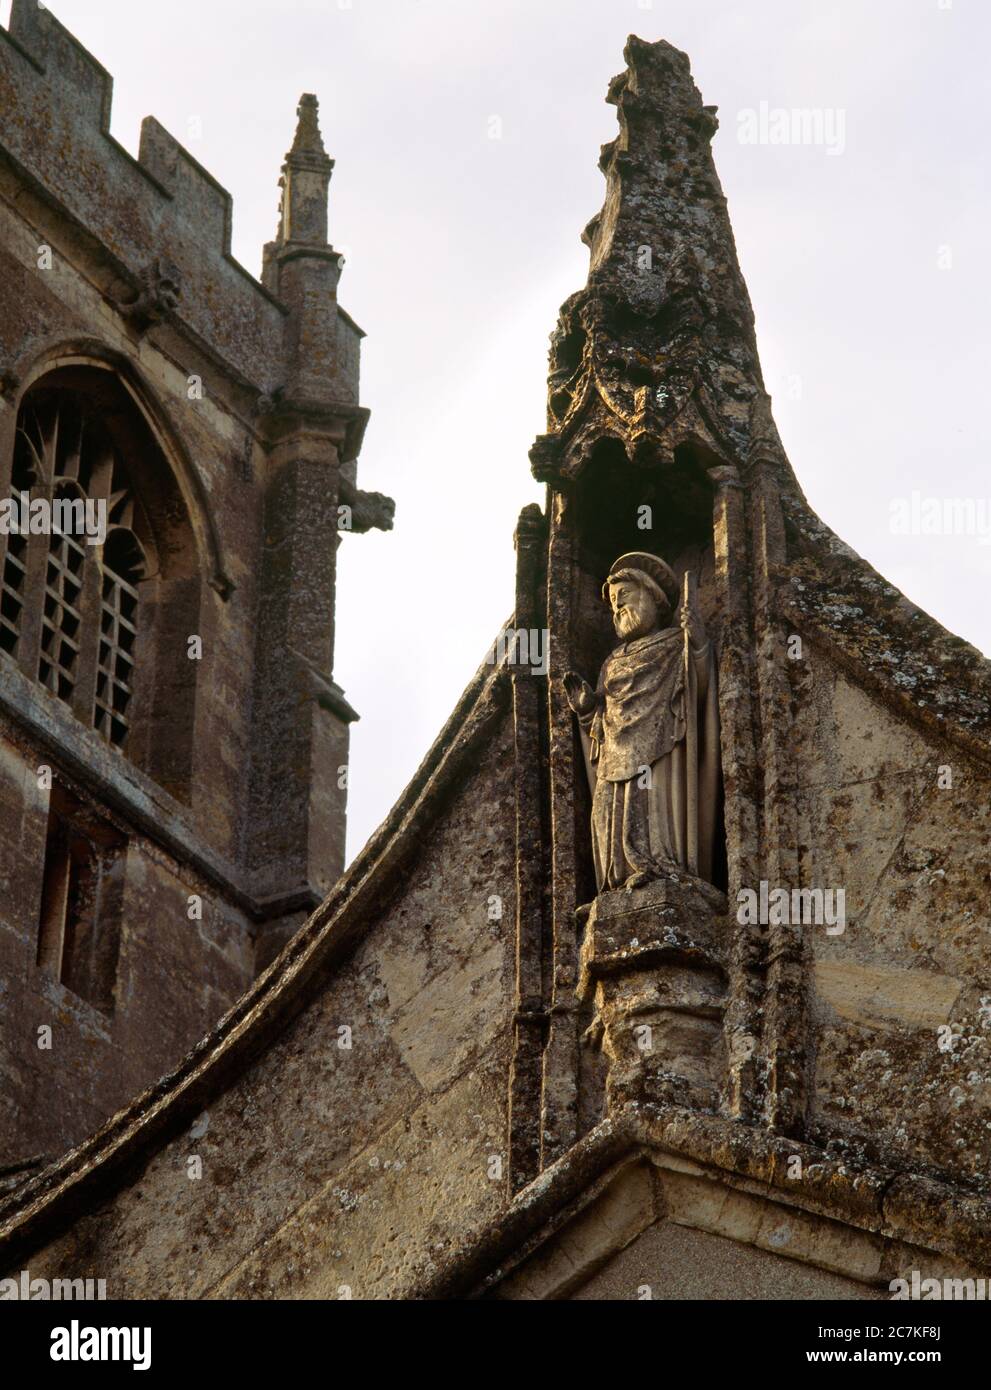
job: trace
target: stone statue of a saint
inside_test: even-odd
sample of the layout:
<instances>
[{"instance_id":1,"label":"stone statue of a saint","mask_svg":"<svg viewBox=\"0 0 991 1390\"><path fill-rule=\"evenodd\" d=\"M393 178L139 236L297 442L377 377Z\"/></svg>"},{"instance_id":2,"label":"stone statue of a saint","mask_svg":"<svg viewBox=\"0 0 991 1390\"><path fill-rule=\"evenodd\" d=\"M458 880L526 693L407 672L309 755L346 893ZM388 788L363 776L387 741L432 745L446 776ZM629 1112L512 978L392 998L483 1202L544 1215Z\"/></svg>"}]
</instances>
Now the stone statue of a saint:
<instances>
[{"instance_id":1,"label":"stone statue of a saint","mask_svg":"<svg viewBox=\"0 0 991 1390\"><path fill-rule=\"evenodd\" d=\"M598 892L623 888L631 891L679 869L711 882L719 781L719 734L715 666L712 648L695 605L693 579L686 574L683 594L669 565L654 555L636 552L623 555L614 564L603 588L620 642L603 665L596 690L574 671L563 676L566 693L584 734L593 796L592 835ZM677 609L678 626L669 625Z\"/></svg>"}]
</instances>

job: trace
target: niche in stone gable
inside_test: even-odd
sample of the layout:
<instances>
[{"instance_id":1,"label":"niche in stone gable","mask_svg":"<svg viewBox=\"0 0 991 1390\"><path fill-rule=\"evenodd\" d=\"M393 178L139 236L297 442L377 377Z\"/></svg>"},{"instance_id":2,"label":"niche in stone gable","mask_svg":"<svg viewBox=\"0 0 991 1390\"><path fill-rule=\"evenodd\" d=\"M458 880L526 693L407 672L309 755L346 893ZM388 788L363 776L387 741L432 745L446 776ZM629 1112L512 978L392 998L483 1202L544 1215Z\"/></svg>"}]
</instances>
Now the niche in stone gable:
<instances>
[{"instance_id":1,"label":"niche in stone gable","mask_svg":"<svg viewBox=\"0 0 991 1390\"><path fill-rule=\"evenodd\" d=\"M617 640L609 611L600 592L614 560L628 551L646 551L666 560L680 581L687 570L696 575L698 608L718 655L722 616L715 578L713 532L713 487L706 470L722 461L694 442L678 445L668 463L656 462L648 466L631 463L622 442L611 437L600 440L576 483L574 499L575 550L573 650L576 667L592 682ZM726 864L720 805L714 878L717 887L726 888ZM578 790L583 813L586 797Z\"/></svg>"}]
</instances>

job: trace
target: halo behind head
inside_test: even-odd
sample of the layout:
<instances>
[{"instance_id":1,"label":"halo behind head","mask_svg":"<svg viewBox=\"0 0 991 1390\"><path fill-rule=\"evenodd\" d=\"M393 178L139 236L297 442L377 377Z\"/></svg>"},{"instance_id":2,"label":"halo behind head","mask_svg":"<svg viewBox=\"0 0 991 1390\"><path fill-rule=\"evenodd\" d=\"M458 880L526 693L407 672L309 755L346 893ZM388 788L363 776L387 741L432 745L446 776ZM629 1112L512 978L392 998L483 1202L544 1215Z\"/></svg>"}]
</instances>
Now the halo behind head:
<instances>
[{"instance_id":1,"label":"halo behind head","mask_svg":"<svg viewBox=\"0 0 991 1390\"><path fill-rule=\"evenodd\" d=\"M608 576L602 588L602 597L608 601L608 585L628 572L647 576L672 606L676 608L680 595L680 588L675 574L663 559L645 552L629 552L619 557L612 565Z\"/></svg>"}]
</instances>

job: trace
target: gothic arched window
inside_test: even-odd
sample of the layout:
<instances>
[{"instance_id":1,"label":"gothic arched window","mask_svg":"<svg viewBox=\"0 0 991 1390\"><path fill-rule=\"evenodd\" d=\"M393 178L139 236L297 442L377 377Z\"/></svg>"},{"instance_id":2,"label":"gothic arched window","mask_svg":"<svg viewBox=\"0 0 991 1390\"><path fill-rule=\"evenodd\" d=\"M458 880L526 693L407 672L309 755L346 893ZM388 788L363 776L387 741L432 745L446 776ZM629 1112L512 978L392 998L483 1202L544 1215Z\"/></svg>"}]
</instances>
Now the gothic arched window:
<instances>
[{"instance_id":1,"label":"gothic arched window","mask_svg":"<svg viewBox=\"0 0 991 1390\"><path fill-rule=\"evenodd\" d=\"M0 539L0 649L82 723L180 797L187 795L194 698L194 664L185 659L185 634L197 631L199 584L195 542L182 494L162 448L133 392L107 367L77 365L57 368L41 378L25 393L18 410L6 488L0 472L0 496L8 496L19 523Z\"/></svg>"}]
</instances>

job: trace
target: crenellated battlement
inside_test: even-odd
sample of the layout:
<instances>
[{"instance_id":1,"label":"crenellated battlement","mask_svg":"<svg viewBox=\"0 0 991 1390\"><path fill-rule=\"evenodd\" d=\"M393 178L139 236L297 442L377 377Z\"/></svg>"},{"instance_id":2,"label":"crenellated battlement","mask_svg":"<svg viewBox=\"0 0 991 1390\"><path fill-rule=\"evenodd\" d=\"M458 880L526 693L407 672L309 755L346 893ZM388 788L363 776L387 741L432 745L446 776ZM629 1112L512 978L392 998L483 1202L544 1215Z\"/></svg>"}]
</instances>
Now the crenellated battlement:
<instances>
[{"instance_id":1,"label":"crenellated battlement","mask_svg":"<svg viewBox=\"0 0 991 1390\"><path fill-rule=\"evenodd\" d=\"M139 164L167 193L172 200L176 217L198 234L204 243L221 249L223 256L230 256L233 215L233 201L230 195L169 131L165 129L154 116L146 116L142 122L138 160Z\"/></svg>"},{"instance_id":2,"label":"crenellated battlement","mask_svg":"<svg viewBox=\"0 0 991 1390\"><path fill-rule=\"evenodd\" d=\"M158 261L177 268L182 296L172 316L262 394L271 395L285 387L293 353L290 305L255 278L231 256L232 198L225 188L152 116L143 122L137 160L110 134L113 82L109 73L50 12L33 0L13 0L9 30L0 29L0 157L6 157L61 213L82 226L117 263L117 270L139 290ZM336 362L325 364L332 379L330 394L341 400L357 400L356 347L360 331L332 300L324 306Z\"/></svg>"},{"instance_id":3,"label":"crenellated battlement","mask_svg":"<svg viewBox=\"0 0 991 1390\"><path fill-rule=\"evenodd\" d=\"M173 1067L243 995L344 871L350 725L359 717L334 677L338 548L352 535L393 528L393 501L358 486L358 458L369 413L359 402L359 329L337 303L344 258L330 245L328 202L334 163L324 144L317 92L280 112L288 153L263 176L263 199L281 189L279 227L263 251L264 279L256 280L232 257L232 196L154 116L144 118L134 156L113 138L111 76L37 0L14 0L10 27L0 30L0 510L0 697L0 824L15 831L0 838L1 1200L5 1166L20 1183L37 1155L65 1153ZM51 1020L56 1046L39 1049L30 1022ZM158 35L139 12L132 25L144 48ZM244 141L234 115L226 138Z\"/></svg>"},{"instance_id":4,"label":"crenellated battlement","mask_svg":"<svg viewBox=\"0 0 991 1390\"><path fill-rule=\"evenodd\" d=\"M9 31L9 35L27 56L33 59L40 70L56 71L65 94L70 95L78 115L88 119L105 133L108 129L112 103L113 79L103 66L55 18L49 11L34 0L13 0Z\"/></svg>"}]
</instances>

